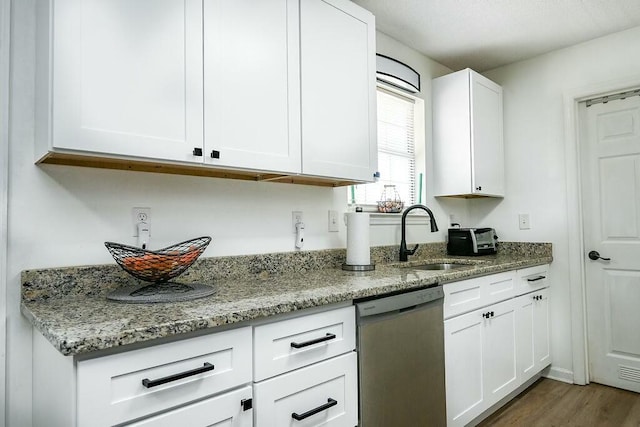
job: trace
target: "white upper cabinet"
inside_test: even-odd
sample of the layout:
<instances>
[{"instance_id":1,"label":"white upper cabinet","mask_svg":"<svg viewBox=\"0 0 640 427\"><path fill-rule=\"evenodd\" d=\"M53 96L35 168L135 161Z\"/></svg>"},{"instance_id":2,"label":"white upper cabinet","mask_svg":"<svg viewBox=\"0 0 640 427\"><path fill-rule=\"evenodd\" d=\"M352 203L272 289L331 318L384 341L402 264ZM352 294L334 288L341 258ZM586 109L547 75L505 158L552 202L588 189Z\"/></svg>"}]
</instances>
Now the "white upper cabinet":
<instances>
[{"instance_id":1,"label":"white upper cabinet","mask_svg":"<svg viewBox=\"0 0 640 427\"><path fill-rule=\"evenodd\" d=\"M376 109L375 74L375 19L372 14L348 1L340 0L302 0L300 5L301 53L301 88L303 173L307 175L332 177L360 181L373 181L373 175L377 170Z\"/></svg>"},{"instance_id":2,"label":"white upper cabinet","mask_svg":"<svg viewBox=\"0 0 640 427\"><path fill-rule=\"evenodd\" d=\"M42 156L52 149L66 151L194 162L193 147L202 147L202 43L201 2L197 0L139 0L134 2L126 0L103 1L97 0L56 0L55 2L39 1L39 38L46 38L40 47L47 48L46 39L50 42L51 52L39 52L38 81L40 93L49 99L39 103L38 131L45 135L37 155Z\"/></svg>"},{"instance_id":3,"label":"white upper cabinet","mask_svg":"<svg viewBox=\"0 0 640 427\"><path fill-rule=\"evenodd\" d=\"M433 96L433 139L435 195L467 197L483 196L504 197L504 161L502 87L470 69L465 69L433 80L432 92Z\"/></svg>"},{"instance_id":4,"label":"white upper cabinet","mask_svg":"<svg viewBox=\"0 0 640 427\"><path fill-rule=\"evenodd\" d=\"M206 164L292 173L301 173L300 126L299 99L300 95L299 70L298 4L297 0L264 0L258 1L204 0L204 156Z\"/></svg>"},{"instance_id":5,"label":"white upper cabinet","mask_svg":"<svg viewBox=\"0 0 640 427\"><path fill-rule=\"evenodd\" d=\"M375 28L373 14L346 0L38 0L37 105L37 161L175 173L298 182L335 185L372 180L377 167L375 91Z\"/></svg>"}]
</instances>

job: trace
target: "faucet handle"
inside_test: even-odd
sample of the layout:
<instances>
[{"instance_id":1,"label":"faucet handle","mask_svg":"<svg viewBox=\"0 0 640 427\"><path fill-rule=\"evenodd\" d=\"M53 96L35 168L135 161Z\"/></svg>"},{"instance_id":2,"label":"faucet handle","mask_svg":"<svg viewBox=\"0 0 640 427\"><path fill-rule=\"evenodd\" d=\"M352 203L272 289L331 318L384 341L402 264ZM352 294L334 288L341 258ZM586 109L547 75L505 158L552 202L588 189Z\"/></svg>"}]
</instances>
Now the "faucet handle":
<instances>
[{"instance_id":1,"label":"faucet handle","mask_svg":"<svg viewBox=\"0 0 640 427\"><path fill-rule=\"evenodd\" d=\"M419 244L416 244L413 249L407 249L407 254L409 255L413 255L419 246Z\"/></svg>"}]
</instances>

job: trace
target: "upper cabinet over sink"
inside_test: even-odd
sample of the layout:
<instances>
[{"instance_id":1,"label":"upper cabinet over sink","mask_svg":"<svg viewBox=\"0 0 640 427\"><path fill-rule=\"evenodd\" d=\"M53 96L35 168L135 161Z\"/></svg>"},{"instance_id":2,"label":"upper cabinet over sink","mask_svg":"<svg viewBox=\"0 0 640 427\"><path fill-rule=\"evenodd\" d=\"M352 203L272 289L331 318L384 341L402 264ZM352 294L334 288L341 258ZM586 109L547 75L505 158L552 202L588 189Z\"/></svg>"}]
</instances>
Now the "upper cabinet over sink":
<instances>
[{"instance_id":1,"label":"upper cabinet over sink","mask_svg":"<svg viewBox=\"0 0 640 427\"><path fill-rule=\"evenodd\" d=\"M433 98L433 139L435 196L474 197L504 197L503 107L502 102L502 88L490 80L470 69L465 69L433 80L432 90Z\"/></svg>"},{"instance_id":2,"label":"upper cabinet over sink","mask_svg":"<svg viewBox=\"0 0 640 427\"><path fill-rule=\"evenodd\" d=\"M38 0L37 129L36 161L124 169L325 185L342 185L373 180L377 167L375 88L375 20L371 13L346 0L115 0Z\"/></svg>"}]
</instances>

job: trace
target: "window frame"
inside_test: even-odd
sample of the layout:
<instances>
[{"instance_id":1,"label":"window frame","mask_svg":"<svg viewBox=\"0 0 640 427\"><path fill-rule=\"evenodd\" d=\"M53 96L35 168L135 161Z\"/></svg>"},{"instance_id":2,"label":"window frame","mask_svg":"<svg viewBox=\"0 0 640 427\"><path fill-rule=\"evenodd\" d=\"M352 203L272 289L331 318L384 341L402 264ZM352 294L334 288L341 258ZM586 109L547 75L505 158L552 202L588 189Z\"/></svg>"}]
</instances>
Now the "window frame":
<instances>
[{"instance_id":1,"label":"window frame","mask_svg":"<svg viewBox=\"0 0 640 427\"><path fill-rule=\"evenodd\" d=\"M425 101L421 98L394 87L388 84L378 81L376 85L376 96L379 89L398 96L410 99L414 102L414 142L415 184L416 194L415 203L423 203L426 199L426 134ZM378 212L377 204L369 204L357 202L352 203L352 186L348 186L347 206L352 210L359 206L366 212L389 219L395 216L400 216L402 213L384 213ZM420 186L419 177L422 176L422 186ZM379 221L383 223L388 223L388 221ZM404 207L408 207L406 203Z\"/></svg>"}]
</instances>

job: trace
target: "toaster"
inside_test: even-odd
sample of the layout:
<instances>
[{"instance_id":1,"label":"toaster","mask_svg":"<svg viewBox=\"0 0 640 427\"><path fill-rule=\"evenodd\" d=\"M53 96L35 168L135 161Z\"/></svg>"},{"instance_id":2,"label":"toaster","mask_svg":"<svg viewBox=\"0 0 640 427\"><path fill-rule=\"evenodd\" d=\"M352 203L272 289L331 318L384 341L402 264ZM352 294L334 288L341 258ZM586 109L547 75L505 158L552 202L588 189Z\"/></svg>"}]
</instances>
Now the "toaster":
<instances>
[{"instance_id":1,"label":"toaster","mask_svg":"<svg viewBox=\"0 0 640 427\"><path fill-rule=\"evenodd\" d=\"M497 253L497 237L493 228L448 228L447 254L451 255L470 256L493 254Z\"/></svg>"}]
</instances>

